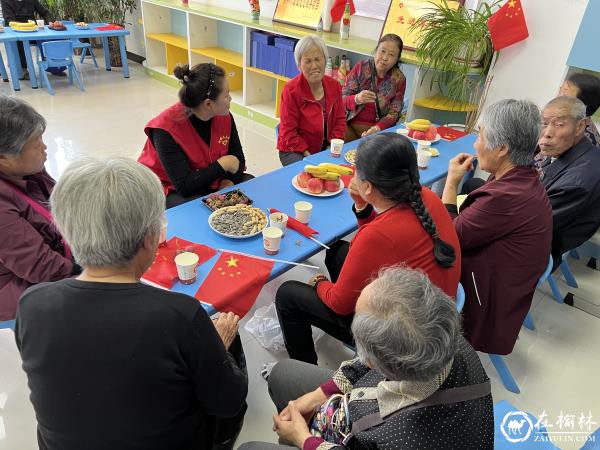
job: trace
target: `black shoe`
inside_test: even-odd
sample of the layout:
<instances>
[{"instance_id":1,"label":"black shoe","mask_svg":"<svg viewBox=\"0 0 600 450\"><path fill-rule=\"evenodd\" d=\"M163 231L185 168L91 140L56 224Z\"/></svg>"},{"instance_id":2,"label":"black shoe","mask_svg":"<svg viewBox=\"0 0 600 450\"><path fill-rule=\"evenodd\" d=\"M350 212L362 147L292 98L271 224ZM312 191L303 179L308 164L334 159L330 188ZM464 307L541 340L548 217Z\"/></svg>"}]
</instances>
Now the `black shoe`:
<instances>
[{"instance_id":1,"label":"black shoe","mask_svg":"<svg viewBox=\"0 0 600 450\"><path fill-rule=\"evenodd\" d=\"M61 72L51 73L55 76L60 77L64 77L68 75L63 71Z\"/></svg>"},{"instance_id":2,"label":"black shoe","mask_svg":"<svg viewBox=\"0 0 600 450\"><path fill-rule=\"evenodd\" d=\"M29 75L28 70L25 69L23 72L23 74L21 78L19 79L22 80L30 80L30 76Z\"/></svg>"}]
</instances>

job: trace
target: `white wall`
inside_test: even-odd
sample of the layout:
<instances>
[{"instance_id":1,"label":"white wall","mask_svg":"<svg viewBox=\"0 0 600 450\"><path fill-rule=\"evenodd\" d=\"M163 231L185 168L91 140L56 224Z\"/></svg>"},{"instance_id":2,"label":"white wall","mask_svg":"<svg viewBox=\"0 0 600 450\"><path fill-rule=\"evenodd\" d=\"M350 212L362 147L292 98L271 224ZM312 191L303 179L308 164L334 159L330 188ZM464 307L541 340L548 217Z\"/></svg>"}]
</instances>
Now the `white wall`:
<instances>
[{"instance_id":1,"label":"white wall","mask_svg":"<svg viewBox=\"0 0 600 450\"><path fill-rule=\"evenodd\" d=\"M566 63L587 4L589 0L521 0L526 17L529 33L528 39L502 50L493 72L494 77L488 94L486 105L506 98L524 98L532 100L541 107L555 96L567 72Z\"/></svg>"}]
</instances>

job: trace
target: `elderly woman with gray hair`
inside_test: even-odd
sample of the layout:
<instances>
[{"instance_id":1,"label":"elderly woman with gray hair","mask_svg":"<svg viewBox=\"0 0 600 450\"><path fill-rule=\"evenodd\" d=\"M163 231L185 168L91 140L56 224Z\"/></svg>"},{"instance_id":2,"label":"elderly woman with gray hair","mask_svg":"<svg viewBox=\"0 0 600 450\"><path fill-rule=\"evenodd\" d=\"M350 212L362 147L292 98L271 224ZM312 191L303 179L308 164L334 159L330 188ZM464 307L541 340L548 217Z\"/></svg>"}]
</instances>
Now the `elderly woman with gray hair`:
<instances>
[{"instance_id":1,"label":"elderly woman with gray hair","mask_svg":"<svg viewBox=\"0 0 600 450\"><path fill-rule=\"evenodd\" d=\"M301 73L287 83L283 90L281 99L279 132L277 146L281 163L285 166L301 160L305 157L323 150L328 147L331 139L343 139L346 131L346 113L341 93L341 85L331 77L325 76L325 68L328 56L327 47L320 37L313 35L303 37L297 44L294 53L296 63Z\"/></svg>"},{"instance_id":2,"label":"elderly woman with gray hair","mask_svg":"<svg viewBox=\"0 0 600 450\"><path fill-rule=\"evenodd\" d=\"M49 198L55 183L45 170L46 152L43 136L46 126L46 120L24 101L12 97L0 96L0 321L13 320L15 315L18 298L27 287L40 282L59 280L79 272L79 267L73 263L69 248L64 242L61 235L52 225L52 219L48 204Z\"/></svg>"},{"instance_id":3,"label":"elderly woman with gray hair","mask_svg":"<svg viewBox=\"0 0 600 450\"><path fill-rule=\"evenodd\" d=\"M423 272L402 267L385 268L360 294L351 328L357 345L358 358L344 363L334 372L294 360L282 360L273 369L269 378L269 391L278 411L274 418L274 428L281 440L303 450L398 448L470 448L493 449L494 431L493 405L489 380L476 353L461 335L459 315L452 299L430 281ZM269 450L291 448L287 446L262 443L246 443L239 450ZM320 413L326 405L332 408L327 421Z\"/></svg>"},{"instance_id":4,"label":"elderly woman with gray hair","mask_svg":"<svg viewBox=\"0 0 600 450\"><path fill-rule=\"evenodd\" d=\"M237 329L238 317L230 313L221 316L213 324L199 302L188 296L143 285L138 281L155 259L165 206L161 182L149 169L130 159L115 159L103 162L88 159L75 162L66 169L50 197L56 223L84 270L78 278L40 284L27 290L19 302L15 333L38 422L39 448L68 450L89 449L232 449L246 410L247 377Z\"/></svg>"},{"instance_id":5,"label":"elderly woman with gray hair","mask_svg":"<svg viewBox=\"0 0 600 450\"><path fill-rule=\"evenodd\" d=\"M552 210L546 192L532 163L541 130L541 115L538 107L529 101L509 99L490 105L482 115L479 126L480 132L474 146L480 166L491 175L483 185L469 194L458 211L457 204L457 189L465 174L472 169L474 157L463 152L450 161L448 176L442 199L453 217L462 252L461 283L465 289L466 299L463 312L465 336L477 351L503 355L511 353L523 322L530 308L537 282L548 264L552 239Z\"/></svg>"}]
</instances>

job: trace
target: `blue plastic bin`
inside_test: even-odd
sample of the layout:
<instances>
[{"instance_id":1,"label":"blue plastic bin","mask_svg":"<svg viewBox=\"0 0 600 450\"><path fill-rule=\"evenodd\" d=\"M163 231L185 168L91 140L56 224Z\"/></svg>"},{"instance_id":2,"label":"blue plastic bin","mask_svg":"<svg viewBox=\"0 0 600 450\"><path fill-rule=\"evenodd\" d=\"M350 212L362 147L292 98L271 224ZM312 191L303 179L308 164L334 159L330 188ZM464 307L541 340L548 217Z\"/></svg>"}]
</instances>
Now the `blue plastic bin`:
<instances>
[{"instance_id":1,"label":"blue plastic bin","mask_svg":"<svg viewBox=\"0 0 600 450\"><path fill-rule=\"evenodd\" d=\"M292 78L299 73L295 63L294 54L294 50L297 40L289 38L283 37L275 37L275 46L281 49L281 56L278 74Z\"/></svg>"},{"instance_id":2,"label":"blue plastic bin","mask_svg":"<svg viewBox=\"0 0 600 450\"><path fill-rule=\"evenodd\" d=\"M269 34L258 31L251 31L251 65L264 70L268 70L266 66L268 62L268 45L274 45L274 35Z\"/></svg>"}]
</instances>

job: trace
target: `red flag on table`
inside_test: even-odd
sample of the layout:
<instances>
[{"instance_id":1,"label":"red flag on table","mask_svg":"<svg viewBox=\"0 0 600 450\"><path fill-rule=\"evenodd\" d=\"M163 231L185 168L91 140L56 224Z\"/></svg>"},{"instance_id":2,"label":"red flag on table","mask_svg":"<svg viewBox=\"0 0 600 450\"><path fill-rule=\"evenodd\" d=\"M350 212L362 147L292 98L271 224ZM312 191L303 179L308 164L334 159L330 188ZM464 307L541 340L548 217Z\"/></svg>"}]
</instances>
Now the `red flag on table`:
<instances>
[{"instance_id":1,"label":"red flag on table","mask_svg":"<svg viewBox=\"0 0 600 450\"><path fill-rule=\"evenodd\" d=\"M488 27L493 46L497 51L516 43L526 39L529 35L525 19L520 0L510 0L505 4L495 13L488 19Z\"/></svg>"},{"instance_id":2,"label":"red flag on table","mask_svg":"<svg viewBox=\"0 0 600 450\"><path fill-rule=\"evenodd\" d=\"M245 316L254 304L257 297L270 275L275 262L231 253L224 252L219 258L194 297L203 302L211 304L214 308L221 312L233 312L241 317Z\"/></svg>"},{"instance_id":3,"label":"red flag on table","mask_svg":"<svg viewBox=\"0 0 600 450\"><path fill-rule=\"evenodd\" d=\"M345 9L346 0L335 0L330 12L333 23L337 22L341 20ZM351 15L355 14L355 8L353 0L348 0L350 4L350 13Z\"/></svg>"},{"instance_id":4,"label":"red flag on table","mask_svg":"<svg viewBox=\"0 0 600 450\"><path fill-rule=\"evenodd\" d=\"M151 266L142 277L142 280L150 284L154 284L167 289L171 289L177 277L177 271L174 259L178 253L185 251L196 253L199 257L199 265L207 261L217 253L214 249L205 245L194 243L177 237L173 237L157 249L155 260Z\"/></svg>"}]
</instances>

